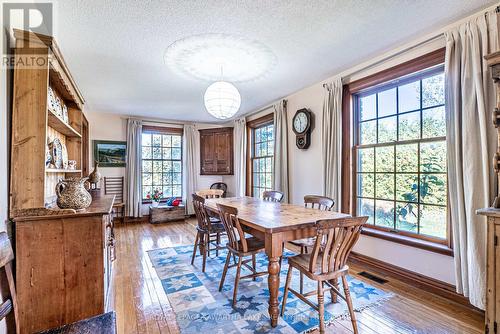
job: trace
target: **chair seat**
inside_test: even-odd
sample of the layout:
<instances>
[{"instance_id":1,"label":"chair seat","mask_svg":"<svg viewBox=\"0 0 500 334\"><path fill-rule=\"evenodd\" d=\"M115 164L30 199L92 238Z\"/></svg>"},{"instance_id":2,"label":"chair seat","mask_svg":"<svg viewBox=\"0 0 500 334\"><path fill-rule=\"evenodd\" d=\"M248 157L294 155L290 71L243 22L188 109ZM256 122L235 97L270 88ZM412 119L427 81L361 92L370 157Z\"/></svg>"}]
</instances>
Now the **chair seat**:
<instances>
[{"instance_id":1,"label":"chair seat","mask_svg":"<svg viewBox=\"0 0 500 334\"><path fill-rule=\"evenodd\" d=\"M290 242L290 243L296 246L303 247L307 247L309 248L314 247L315 242L315 238L304 238L306 239L302 239L291 241Z\"/></svg>"},{"instance_id":2,"label":"chair seat","mask_svg":"<svg viewBox=\"0 0 500 334\"><path fill-rule=\"evenodd\" d=\"M312 254L301 254L293 256L288 258L289 265L297 269L313 280L318 280L331 279L339 276L348 270L348 265L345 266L339 270L328 273L322 273L321 268L322 258L323 254L320 252L317 257L316 268L314 272L309 271L309 266Z\"/></svg>"},{"instance_id":3,"label":"chair seat","mask_svg":"<svg viewBox=\"0 0 500 334\"><path fill-rule=\"evenodd\" d=\"M211 234L218 233L225 233L225 231L224 227L222 223L211 223L210 226L210 232ZM208 231L197 226L197 230L203 233L207 233Z\"/></svg>"},{"instance_id":4,"label":"chair seat","mask_svg":"<svg viewBox=\"0 0 500 334\"><path fill-rule=\"evenodd\" d=\"M79 321L71 324L65 325L56 329L52 329L41 332L39 334L116 334L116 327L115 312L109 312L107 313L90 318Z\"/></svg>"},{"instance_id":5,"label":"chair seat","mask_svg":"<svg viewBox=\"0 0 500 334\"><path fill-rule=\"evenodd\" d=\"M238 249L234 250L235 251L239 253L246 254L259 252L264 250L265 249L265 245L264 241L254 237L248 237L250 238L246 238L247 248L248 246L248 251L244 253L243 252L243 248L241 244L241 241L238 241ZM230 248L229 244L227 248Z\"/></svg>"}]
</instances>

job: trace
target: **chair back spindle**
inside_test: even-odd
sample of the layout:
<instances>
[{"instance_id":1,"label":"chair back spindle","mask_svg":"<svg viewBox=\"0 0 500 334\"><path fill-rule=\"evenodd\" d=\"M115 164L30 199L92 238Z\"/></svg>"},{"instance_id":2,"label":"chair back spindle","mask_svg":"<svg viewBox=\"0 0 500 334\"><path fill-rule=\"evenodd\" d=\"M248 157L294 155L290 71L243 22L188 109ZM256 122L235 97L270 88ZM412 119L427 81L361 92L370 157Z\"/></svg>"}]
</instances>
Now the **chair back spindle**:
<instances>
[{"instance_id":1,"label":"chair back spindle","mask_svg":"<svg viewBox=\"0 0 500 334\"><path fill-rule=\"evenodd\" d=\"M334 200L330 198L325 196L311 195L308 195L304 196L304 206L307 208L311 208L315 209L316 208L320 210L329 211L331 211L335 203L335 201Z\"/></svg>"},{"instance_id":2,"label":"chair back spindle","mask_svg":"<svg viewBox=\"0 0 500 334\"><path fill-rule=\"evenodd\" d=\"M197 191L196 192L197 195L206 198L204 199L215 198L222 198L224 194L224 190L220 189L206 189Z\"/></svg>"},{"instance_id":3,"label":"chair back spindle","mask_svg":"<svg viewBox=\"0 0 500 334\"><path fill-rule=\"evenodd\" d=\"M229 241L228 245L235 250L246 252L248 251L248 247L244 232L238 219L238 212L236 208L221 204L218 203L217 206L219 210L220 214L220 218L223 224Z\"/></svg>"},{"instance_id":4,"label":"chair back spindle","mask_svg":"<svg viewBox=\"0 0 500 334\"><path fill-rule=\"evenodd\" d=\"M124 177L104 177L104 190L106 195L115 195L115 203L123 203L124 201Z\"/></svg>"},{"instance_id":5,"label":"chair back spindle","mask_svg":"<svg viewBox=\"0 0 500 334\"><path fill-rule=\"evenodd\" d=\"M269 190L271 191L264 191L263 194L263 200L265 201L280 202L283 200L284 194L281 192L273 190Z\"/></svg>"},{"instance_id":6,"label":"chair back spindle","mask_svg":"<svg viewBox=\"0 0 500 334\"><path fill-rule=\"evenodd\" d=\"M194 194L192 194L193 204L193 206L198 223L199 230L200 229L205 231L209 230L210 226L210 218L206 210L205 205L205 198L201 196Z\"/></svg>"},{"instance_id":7,"label":"chair back spindle","mask_svg":"<svg viewBox=\"0 0 500 334\"><path fill-rule=\"evenodd\" d=\"M359 237L363 226L369 217L364 216L362 217L353 217L337 219L323 220L316 222L315 227L317 231L317 235L310 259L309 268L310 272L316 272L318 263L318 257L320 257L320 273L325 274L343 269L346 265L348 257Z\"/></svg>"}]
</instances>

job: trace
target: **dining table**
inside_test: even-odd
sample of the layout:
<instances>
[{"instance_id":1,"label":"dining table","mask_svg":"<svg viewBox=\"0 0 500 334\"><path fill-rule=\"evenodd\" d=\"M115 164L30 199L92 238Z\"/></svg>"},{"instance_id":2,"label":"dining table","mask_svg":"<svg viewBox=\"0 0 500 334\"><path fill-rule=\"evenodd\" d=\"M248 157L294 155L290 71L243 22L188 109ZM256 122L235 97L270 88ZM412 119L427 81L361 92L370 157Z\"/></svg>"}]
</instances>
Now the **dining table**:
<instances>
[{"instance_id":1,"label":"dining table","mask_svg":"<svg viewBox=\"0 0 500 334\"><path fill-rule=\"evenodd\" d=\"M283 254L283 246L285 242L297 240L316 236L317 232L314 226L317 221L322 220L348 217L350 215L333 211L325 211L309 208L303 206L262 200L258 198L246 196L242 197L235 197L206 199L205 206L211 216L219 216L218 204L222 204L236 208L238 212L237 216L243 231L265 242L265 252L268 258L268 274L269 306L268 310L272 327L276 327L278 322L279 310L278 294L280 285L280 259Z\"/></svg>"}]
</instances>

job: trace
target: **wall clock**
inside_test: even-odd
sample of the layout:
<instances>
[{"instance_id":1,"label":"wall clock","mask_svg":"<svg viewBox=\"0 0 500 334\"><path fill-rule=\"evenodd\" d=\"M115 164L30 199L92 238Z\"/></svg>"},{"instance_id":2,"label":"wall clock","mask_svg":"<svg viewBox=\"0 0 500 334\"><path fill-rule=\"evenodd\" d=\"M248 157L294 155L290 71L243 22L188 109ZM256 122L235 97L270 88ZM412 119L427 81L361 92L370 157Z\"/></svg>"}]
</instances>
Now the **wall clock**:
<instances>
[{"instance_id":1,"label":"wall clock","mask_svg":"<svg viewBox=\"0 0 500 334\"><path fill-rule=\"evenodd\" d=\"M299 109L296 113L293 118L293 130L296 135L296 144L299 149L307 149L310 145L311 140L312 122L312 113L305 108L303 109Z\"/></svg>"}]
</instances>

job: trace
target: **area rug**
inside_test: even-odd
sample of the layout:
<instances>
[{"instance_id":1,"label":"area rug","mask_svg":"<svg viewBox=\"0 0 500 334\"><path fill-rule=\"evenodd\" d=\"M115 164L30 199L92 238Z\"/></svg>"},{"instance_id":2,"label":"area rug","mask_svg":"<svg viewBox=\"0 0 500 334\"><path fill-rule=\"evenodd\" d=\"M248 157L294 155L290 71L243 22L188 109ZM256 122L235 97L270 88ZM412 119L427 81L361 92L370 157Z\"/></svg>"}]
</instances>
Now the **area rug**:
<instances>
[{"instance_id":1,"label":"area rug","mask_svg":"<svg viewBox=\"0 0 500 334\"><path fill-rule=\"evenodd\" d=\"M214 251L207 260L205 273L201 273L202 257L197 255L194 265L190 265L193 245L150 250L149 256L175 313L181 333L202 333L206 330L212 333L307 333L319 327L318 312L289 292L285 315L279 318L278 326L273 329L270 325L268 310L269 292L267 286L267 276L259 277L256 281L245 279L240 281L236 306L232 308L232 297L236 268L229 268L222 292L217 291L227 253L224 249L216 256ZM386 292L348 276L348 281L355 310L359 311L382 303L394 295ZM348 317L347 305L339 297L339 303L332 304L328 291L325 295L325 320L327 324L341 317ZM286 257L294 254L286 251L280 276L280 308L288 268ZM267 257L260 253L257 257L257 271L267 270ZM316 290L317 283L304 278L305 291ZM299 277L298 270L294 270L291 286L298 291ZM242 269L242 276L250 272L246 269ZM316 297L310 297L310 301L317 302Z\"/></svg>"}]
</instances>

